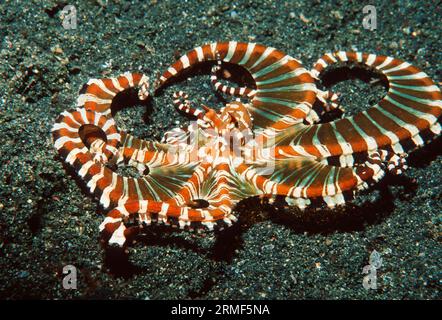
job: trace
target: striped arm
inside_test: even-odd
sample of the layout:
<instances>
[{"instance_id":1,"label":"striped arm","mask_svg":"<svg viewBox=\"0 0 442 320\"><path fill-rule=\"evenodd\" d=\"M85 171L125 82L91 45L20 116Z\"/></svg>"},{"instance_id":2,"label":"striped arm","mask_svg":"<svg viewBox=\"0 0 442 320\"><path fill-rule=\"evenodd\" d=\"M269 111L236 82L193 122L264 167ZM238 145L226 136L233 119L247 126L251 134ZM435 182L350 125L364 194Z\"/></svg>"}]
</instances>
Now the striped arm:
<instances>
[{"instance_id":1,"label":"striped arm","mask_svg":"<svg viewBox=\"0 0 442 320\"><path fill-rule=\"evenodd\" d=\"M314 66L312 73L317 77L328 66L334 63L343 62L359 63L372 68L386 77L389 87L387 94L381 101L367 110L348 118L338 120L332 123L323 124L308 128L300 141L302 145L317 149L319 145L324 145L330 155L348 154L384 148L398 154L404 153L419 147L439 134L441 130L440 121L442 113L442 96L440 90L428 76L418 68L402 60L385 56L355 52L338 52L324 55ZM316 149L313 154L320 157L324 156Z\"/></svg>"},{"instance_id":2,"label":"striped arm","mask_svg":"<svg viewBox=\"0 0 442 320\"><path fill-rule=\"evenodd\" d=\"M149 88L148 77L142 74L127 72L115 78L93 79L89 80L82 90L80 95L77 100L77 106L84 106L85 109L102 113L108 116L111 112L111 106L112 100L118 93L130 88L138 88L138 96L140 100L145 100L149 95Z\"/></svg>"},{"instance_id":3,"label":"striped arm","mask_svg":"<svg viewBox=\"0 0 442 320\"><path fill-rule=\"evenodd\" d=\"M174 226L178 226L183 229L188 228L192 229L196 226L197 228L202 225L223 225L230 226L233 222L237 220L236 217L230 214L226 214L220 209L194 209L187 207L178 206L165 202L161 202L145 200L141 201L132 201L128 202L124 205L117 207L111 210L100 226L100 230L105 238L107 239L109 244L121 246L125 245L130 238L139 233L142 227L150 225L154 222L161 223ZM127 227L127 221L131 219L136 219L139 225ZM223 216L223 219L213 220L211 216Z\"/></svg>"},{"instance_id":4,"label":"striped arm","mask_svg":"<svg viewBox=\"0 0 442 320\"><path fill-rule=\"evenodd\" d=\"M66 163L73 165L80 159L83 161L92 161L96 154L99 153L101 159L105 162L117 154L117 149L120 139L120 135L117 130L114 120L107 117L101 114L89 111L79 107L78 109L69 111L64 111L57 119L51 130L55 148Z\"/></svg>"},{"instance_id":5,"label":"striped arm","mask_svg":"<svg viewBox=\"0 0 442 320\"><path fill-rule=\"evenodd\" d=\"M129 201L153 200L160 201L172 198L182 187L192 175L195 169L196 163L192 163L189 158L152 149L141 150L132 148L124 148L117 149L120 138L114 120L102 114L80 108L70 112L64 111L57 120L52 129L52 134L55 147L63 160L72 167L84 182L91 193L95 195L104 208L120 206ZM143 175L138 178L128 177L116 173L102 162L96 160L93 145L98 141L103 143L102 152L107 159L116 156L126 158L126 162L136 162L150 169L147 175ZM80 134L84 127L94 127L96 130L90 130L90 134Z\"/></svg>"},{"instance_id":6,"label":"striped arm","mask_svg":"<svg viewBox=\"0 0 442 320\"><path fill-rule=\"evenodd\" d=\"M183 206L187 206L197 199L204 200L208 202L209 207L214 207L219 208L226 213L224 214L230 213L232 207L237 198L231 196L231 190L234 186L231 181L231 173L229 165L226 163L221 163L212 168L212 163L202 163L195 171L193 175L176 195L173 200L176 205ZM213 216L213 220L217 220L221 217Z\"/></svg>"},{"instance_id":7,"label":"striped arm","mask_svg":"<svg viewBox=\"0 0 442 320\"><path fill-rule=\"evenodd\" d=\"M256 93L249 106L249 111L254 119L254 128L262 128L271 127L279 131L301 121L308 115L316 98L316 87L310 72L303 67L299 61L273 48L253 43L231 42L216 42L195 48L183 56L168 68L159 79L159 88L176 75L200 62L220 60L242 66L250 73L256 84Z\"/></svg>"},{"instance_id":8,"label":"striped arm","mask_svg":"<svg viewBox=\"0 0 442 320\"><path fill-rule=\"evenodd\" d=\"M419 69L401 60L388 57L362 53L347 52L339 52L332 54L327 54L317 61L311 73L317 76L329 65L338 61L359 63L373 68L386 76L389 83L389 89L386 95L380 102L366 110L350 117L341 119L328 123L313 125L307 125L299 124L273 136L275 140L276 153L310 156L320 159L331 157L337 157L343 159L357 153L364 153L375 150L381 149L398 154L403 154L413 150L439 135L441 131L442 97L440 90L428 76Z\"/></svg>"},{"instance_id":9,"label":"striped arm","mask_svg":"<svg viewBox=\"0 0 442 320\"><path fill-rule=\"evenodd\" d=\"M344 168L332 166L303 157L299 157L283 160L279 160L274 163L274 170L267 174L262 170L263 166L257 166L242 164L237 167L237 170L245 180L252 184L257 189L266 197L271 197L277 195L286 196L289 203L303 209L309 206L319 206L323 203L332 208L338 205L344 204L346 200L351 199L356 191L365 189L382 178L385 173L384 167L381 160L378 152L373 152L364 164L350 168Z\"/></svg>"},{"instance_id":10,"label":"striped arm","mask_svg":"<svg viewBox=\"0 0 442 320\"><path fill-rule=\"evenodd\" d=\"M149 78L144 74L127 72L117 77L100 79L90 79L84 87L83 87L77 100L77 105L91 111L97 111L110 117L112 100L118 93L131 88L138 88L138 96L140 100L144 100L148 98L149 94ZM167 150L168 146L154 141L149 141L137 138L125 132L120 131L121 141L120 145L123 147L163 151Z\"/></svg>"},{"instance_id":11,"label":"striped arm","mask_svg":"<svg viewBox=\"0 0 442 320\"><path fill-rule=\"evenodd\" d=\"M220 164L212 171L210 163L197 167L193 174L174 197L166 202L150 201L135 201L129 202L110 211L108 215L100 226L100 230L107 239L109 244L115 244L121 246L127 243L128 239L139 233L141 228L155 222L176 226L182 229L186 228L195 229L205 228L209 230L220 229L231 225L237 218L231 214L232 208L236 202L231 197L230 171L227 164ZM199 209L192 206L202 200L207 201L208 207ZM126 221L136 220L138 225L128 227Z\"/></svg>"},{"instance_id":12,"label":"striped arm","mask_svg":"<svg viewBox=\"0 0 442 320\"><path fill-rule=\"evenodd\" d=\"M338 103L338 96L337 94L330 91L323 91L318 89L317 92L317 96L318 102L319 100L322 105L323 109L321 113L321 115L327 112L329 112L333 110L338 109L344 112L345 111L343 107Z\"/></svg>"}]
</instances>

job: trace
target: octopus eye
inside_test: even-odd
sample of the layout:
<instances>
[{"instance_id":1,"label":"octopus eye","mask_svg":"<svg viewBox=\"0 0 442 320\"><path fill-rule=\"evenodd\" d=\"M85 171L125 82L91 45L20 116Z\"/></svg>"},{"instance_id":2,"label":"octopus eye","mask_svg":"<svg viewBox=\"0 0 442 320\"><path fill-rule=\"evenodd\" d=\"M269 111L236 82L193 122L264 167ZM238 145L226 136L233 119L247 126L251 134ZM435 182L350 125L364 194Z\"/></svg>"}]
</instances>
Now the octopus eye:
<instances>
[{"instance_id":1,"label":"octopus eye","mask_svg":"<svg viewBox=\"0 0 442 320\"><path fill-rule=\"evenodd\" d=\"M96 140L99 139L105 142L107 142L107 140L106 133L99 127L92 124L83 124L79 129L79 135L81 139L84 143L86 147L90 148L91 144Z\"/></svg>"}]
</instances>

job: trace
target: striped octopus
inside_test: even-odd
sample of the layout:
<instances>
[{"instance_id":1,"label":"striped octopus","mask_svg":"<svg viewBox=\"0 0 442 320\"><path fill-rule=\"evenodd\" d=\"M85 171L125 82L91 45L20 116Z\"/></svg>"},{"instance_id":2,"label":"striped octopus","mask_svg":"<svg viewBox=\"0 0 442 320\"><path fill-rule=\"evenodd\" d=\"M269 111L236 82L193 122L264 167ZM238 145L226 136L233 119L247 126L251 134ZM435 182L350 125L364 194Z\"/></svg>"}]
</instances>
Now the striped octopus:
<instances>
[{"instance_id":1,"label":"striped octopus","mask_svg":"<svg viewBox=\"0 0 442 320\"><path fill-rule=\"evenodd\" d=\"M133 88L137 89L139 100L145 100L149 95L149 77L138 73L126 73L114 78L90 79L80 93L76 109L65 111L58 117L52 129L54 145L62 159L74 170L108 213L99 229L108 244L124 246L146 226L156 222L182 228L215 230L229 226L237 220L232 213L236 204L243 199L256 196L266 200L282 196L288 204L302 209L313 206L326 206L333 208L351 200L356 191L366 189L389 172L400 175L406 167L405 159L408 153L440 135L442 107L441 91L424 72L408 63L392 57L356 52L338 52L325 54L316 62L311 70L304 68L300 61L274 48L258 44L231 41L211 43L194 48L171 65L156 82L155 93L185 70L204 62L213 62L211 81L215 90L235 98L218 111L204 105L200 108L193 107L184 92L174 93L174 107L196 119L189 126L168 131L161 142L139 139L118 129L111 113L112 100L121 92ZM355 115L319 124L321 114L340 108L336 94L318 89L316 84L327 67L340 63L361 65L382 75L388 82L388 92L378 103ZM220 69L227 64L239 65L250 74L255 83L249 87L234 87L223 85L219 77ZM115 169L122 166L136 167L138 177L122 175ZM314 106L320 104L320 110L316 112Z\"/></svg>"}]
</instances>

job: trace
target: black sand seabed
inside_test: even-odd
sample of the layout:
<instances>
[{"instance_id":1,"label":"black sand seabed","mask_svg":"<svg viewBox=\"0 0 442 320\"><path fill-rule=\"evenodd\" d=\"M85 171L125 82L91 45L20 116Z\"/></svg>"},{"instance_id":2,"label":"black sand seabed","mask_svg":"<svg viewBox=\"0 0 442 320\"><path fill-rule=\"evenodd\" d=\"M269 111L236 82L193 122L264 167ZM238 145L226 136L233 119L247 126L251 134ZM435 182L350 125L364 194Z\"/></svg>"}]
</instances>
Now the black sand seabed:
<instances>
[{"instance_id":1,"label":"black sand seabed","mask_svg":"<svg viewBox=\"0 0 442 320\"><path fill-rule=\"evenodd\" d=\"M211 1L35 1L1 1L0 104L0 298L121 298L154 299L222 298L283 299L305 298L398 299L441 299L441 178L442 164L440 139L409 157L410 168L404 177L396 178L388 177L373 190L364 194L347 210L300 213L296 210L277 210L251 200L239 205L238 212L241 222L224 233L199 235L188 232L176 232L166 227L151 227L142 241L130 247L128 255L101 248L98 237L98 226L104 217L96 201L82 191L71 176L66 173L53 148L49 131L59 113L74 106L79 88L89 79L139 70L154 78L179 54L209 41L226 40L253 41L275 47L301 60L308 67L325 52L336 50L356 50L399 57L421 68L438 84L441 77L440 64L441 6L434 1L403 1L369 2L377 8L377 30L365 30L362 24L364 3L341 1L237 1L227 4ZM197 75L169 87L148 106L137 106L117 112L116 121L121 128L143 138L160 139L165 130L189 121L172 108L170 95L174 90L183 89L196 101L219 106L220 102L211 90L207 75ZM350 114L376 103L385 92L381 86L356 80L340 82L332 88L343 93L343 103ZM382 255L383 263L378 272L378 290L364 290L362 270L374 248ZM75 4L78 14L78 27L74 30L64 30L59 15L66 4ZM69 264L78 267L78 290L65 290L62 286L62 267Z\"/></svg>"}]
</instances>

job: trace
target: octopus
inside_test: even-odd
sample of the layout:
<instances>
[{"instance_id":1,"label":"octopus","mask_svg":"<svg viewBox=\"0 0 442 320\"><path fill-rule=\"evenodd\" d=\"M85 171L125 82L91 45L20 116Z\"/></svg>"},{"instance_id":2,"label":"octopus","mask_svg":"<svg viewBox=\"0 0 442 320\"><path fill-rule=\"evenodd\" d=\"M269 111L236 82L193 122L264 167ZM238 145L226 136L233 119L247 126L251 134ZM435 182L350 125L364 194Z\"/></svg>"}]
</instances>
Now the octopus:
<instances>
[{"instance_id":1,"label":"octopus","mask_svg":"<svg viewBox=\"0 0 442 320\"><path fill-rule=\"evenodd\" d=\"M352 199L355 193L377 183L386 173L401 174L406 168L406 158L409 153L440 135L442 107L441 91L428 76L418 68L399 59L381 55L343 51L324 54L309 71L300 61L274 48L258 44L231 41L211 43L194 48L170 65L155 83L155 94L185 71L201 63L212 63L211 84L221 94L231 96L231 100L218 110L205 105L194 107L184 92L174 92L173 101L176 108L194 119L188 126L167 131L161 141L142 140L118 129L111 113L111 103L120 92L135 88L141 101L151 96L148 76L129 72L114 78L92 79L82 89L75 109L62 112L53 126L52 133L55 148L60 156L79 176L91 193L108 212L99 230L109 245L124 246L147 226L155 222L181 228L216 230L232 225L237 219L233 213L237 202L250 197L265 199L283 198L288 204L302 209L314 206L334 207L343 205ZM318 84L325 69L334 64L359 65L375 72L388 81L388 92L378 103L359 113L329 122L320 122L322 115L337 109L343 109L335 92L319 90ZM242 67L251 77L253 84L240 87L225 85L219 75L231 64ZM139 176L127 176L116 170L125 166L134 167Z\"/></svg>"}]
</instances>

